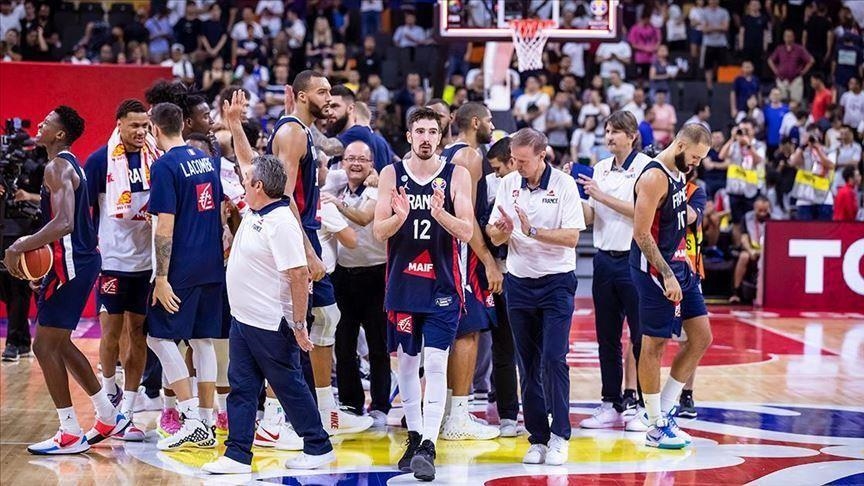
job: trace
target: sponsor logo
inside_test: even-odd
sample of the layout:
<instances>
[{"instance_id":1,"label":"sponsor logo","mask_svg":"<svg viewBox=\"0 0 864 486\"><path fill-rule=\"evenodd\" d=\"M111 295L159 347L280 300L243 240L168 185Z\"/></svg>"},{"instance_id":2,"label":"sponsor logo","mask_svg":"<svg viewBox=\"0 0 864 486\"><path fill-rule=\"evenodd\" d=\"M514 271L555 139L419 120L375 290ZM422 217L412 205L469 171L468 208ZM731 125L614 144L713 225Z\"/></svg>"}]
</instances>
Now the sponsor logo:
<instances>
[{"instance_id":1,"label":"sponsor logo","mask_svg":"<svg viewBox=\"0 0 864 486\"><path fill-rule=\"evenodd\" d=\"M396 313L396 327L398 332L407 333L409 334L413 332L413 317L409 314L404 314Z\"/></svg>"},{"instance_id":2,"label":"sponsor logo","mask_svg":"<svg viewBox=\"0 0 864 486\"><path fill-rule=\"evenodd\" d=\"M118 291L118 279L115 277L102 277L100 284L100 293L104 295L117 295Z\"/></svg>"},{"instance_id":3,"label":"sponsor logo","mask_svg":"<svg viewBox=\"0 0 864 486\"><path fill-rule=\"evenodd\" d=\"M514 199L518 198L519 194L520 194L520 190L516 189L514 189L511 194Z\"/></svg>"},{"instance_id":4,"label":"sponsor logo","mask_svg":"<svg viewBox=\"0 0 864 486\"><path fill-rule=\"evenodd\" d=\"M491 293L486 296L485 301L485 306L488 308L494 308L495 306L493 295Z\"/></svg>"},{"instance_id":5,"label":"sponsor logo","mask_svg":"<svg viewBox=\"0 0 864 486\"><path fill-rule=\"evenodd\" d=\"M436 278L434 269L434 265L431 261L431 257L428 250L424 250L421 254L416 257L413 261L409 263L403 273L423 278L426 278L434 280Z\"/></svg>"},{"instance_id":6,"label":"sponsor logo","mask_svg":"<svg viewBox=\"0 0 864 486\"><path fill-rule=\"evenodd\" d=\"M118 206L119 205L127 205L131 204L132 197L130 191L124 191L120 196L117 201Z\"/></svg>"},{"instance_id":7,"label":"sponsor logo","mask_svg":"<svg viewBox=\"0 0 864 486\"><path fill-rule=\"evenodd\" d=\"M338 429L339 427L339 418L338 411L331 411L330 414L330 428L333 429Z\"/></svg>"},{"instance_id":8,"label":"sponsor logo","mask_svg":"<svg viewBox=\"0 0 864 486\"><path fill-rule=\"evenodd\" d=\"M788 243L788 254L790 258L805 258L805 269L804 290L805 294L824 294L826 260L836 258L842 261L841 269L843 281L848 289L859 295L864 295L864 275L859 270L861 262L864 258L864 238L855 241L844 249L842 240L836 239L790 239ZM831 262L829 266L836 267L837 263Z\"/></svg>"},{"instance_id":9,"label":"sponsor logo","mask_svg":"<svg viewBox=\"0 0 864 486\"><path fill-rule=\"evenodd\" d=\"M555 193L553 189L549 189L547 193L547 197L554 197L555 195Z\"/></svg>"},{"instance_id":10,"label":"sponsor logo","mask_svg":"<svg viewBox=\"0 0 864 486\"><path fill-rule=\"evenodd\" d=\"M680 302L676 302L675 304L674 315L675 318L681 318L682 315L681 310L681 306Z\"/></svg>"},{"instance_id":11,"label":"sponsor logo","mask_svg":"<svg viewBox=\"0 0 864 486\"><path fill-rule=\"evenodd\" d=\"M439 178L435 178L432 182L432 186L433 190L439 190L443 191L445 190L447 186L447 182L442 178L438 177Z\"/></svg>"},{"instance_id":12,"label":"sponsor logo","mask_svg":"<svg viewBox=\"0 0 864 486\"><path fill-rule=\"evenodd\" d=\"M196 184L196 197L198 209L199 212L209 211L215 208L215 203L213 193L212 184L208 182L209 183Z\"/></svg>"},{"instance_id":13,"label":"sponsor logo","mask_svg":"<svg viewBox=\"0 0 864 486\"><path fill-rule=\"evenodd\" d=\"M404 183L407 183L408 179L408 177L407 175L403 175L400 180Z\"/></svg>"},{"instance_id":14,"label":"sponsor logo","mask_svg":"<svg viewBox=\"0 0 864 486\"><path fill-rule=\"evenodd\" d=\"M447 307L451 305L453 300L452 297L440 297L435 299L436 306L441 307Z\"/></svg>"}]
</instances>

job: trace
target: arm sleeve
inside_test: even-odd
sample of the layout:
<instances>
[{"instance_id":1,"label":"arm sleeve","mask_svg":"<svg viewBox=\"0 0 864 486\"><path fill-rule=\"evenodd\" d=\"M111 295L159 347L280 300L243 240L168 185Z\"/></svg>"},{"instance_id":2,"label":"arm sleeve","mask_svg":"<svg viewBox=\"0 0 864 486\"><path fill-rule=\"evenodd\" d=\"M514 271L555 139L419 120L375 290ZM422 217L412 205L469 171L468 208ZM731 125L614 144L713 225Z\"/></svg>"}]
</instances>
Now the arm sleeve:
<instances>
[{"instance_id":1,"label":"arm sleeve","mask_svg":"<svg viewBox=\"0 0 864 486\"><path fill-rule=\"evenodd\" d=\"M151 183L150 198L148 206L148 211L152 214L166 213L167 214L177 214L177 194L174 175L164 162L159 164L158 160L151 168Z\"/></svg>"},{"instance_id":2,"label":"arm sleeve","mask_svg":"<svg viewBox=\"0 0 864 486\"><path fill-rule=\"evenodd\" d=\"M277 270L281 272L290 269L305 266L307 265L302 234L298 222L287 210L284 215L272 229L268 235L270 244Z\"/></svg>"}]
</instances>

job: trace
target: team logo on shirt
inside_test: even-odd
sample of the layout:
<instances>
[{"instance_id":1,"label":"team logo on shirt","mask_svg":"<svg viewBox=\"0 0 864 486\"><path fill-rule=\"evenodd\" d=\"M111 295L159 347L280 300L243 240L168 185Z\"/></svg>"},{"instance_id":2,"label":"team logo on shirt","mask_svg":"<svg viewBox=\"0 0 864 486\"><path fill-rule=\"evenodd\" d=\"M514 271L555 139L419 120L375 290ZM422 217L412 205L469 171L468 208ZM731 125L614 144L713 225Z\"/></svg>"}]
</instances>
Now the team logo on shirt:
<instances>
[{"instance_id":1,"label":"team logo on shirt","mask_svg":"<svg viewBox=\"0 0 864 486\"><path fill-rule=\"evenodd\" d=\"M553 189L549 189L546 195L542 198L542 202L544 203L551 204L558 204L559 199L555 193Z\"/></svg>"},{"instance_id":2,"label":"team logo on shirt","mask_svg":"<svg viewBox=\"0 0 864 486\"><path fill-rule=\"evenodd\" d=\"M409 263L403 273L433 280L436 278L434 269L434 265L431 261L431 257L428 250L424 250L421 254L416 257L413 261Z\"/></svg>"},{"instance_id":3,"label":"team logo on shirt","mask_svg":"<svg viewBox=\"0 0 864 486\"><path fill-rule=\"evenodd\" d=\"M411 314L406 314L396 313L396 319L395 323L397 331L400 332L410 334L413 332L413 318Z\"/></svg>"},{"instance_id":4,"label":"team logo on shirt","mask_svg":"<svg viewBox=\"0 0 864 486\"><path fill-rule=\"evenodd\" d=\"M118 295L118 279L115 277L110 277L104 276L100 278L100 293L104 295Z\"/></svg>"},{"instance_id":5,"label":"team logo on shirt","mask_svg":"<svg viewBox=\"0 0 864 486\"><path fill-rule=\"evenodd\" d=\"M202 212L214 209L215 205L213 193L212 184L208 182L209 183L196 184L197 201L198 211Z\"/></svg>"},{"instance_id":6,"label":"team logo on shirt","mask_svg":"<svg viewBox=\"0 0 864 486\"><path fill-rule=\"evenodd\" d=\"M432 182L432 186L433 190L439 190L443 191L446 189L447 185L446 181L442 178L438 177L439 178L435 178Z\"/></svg>"}]
</instances>

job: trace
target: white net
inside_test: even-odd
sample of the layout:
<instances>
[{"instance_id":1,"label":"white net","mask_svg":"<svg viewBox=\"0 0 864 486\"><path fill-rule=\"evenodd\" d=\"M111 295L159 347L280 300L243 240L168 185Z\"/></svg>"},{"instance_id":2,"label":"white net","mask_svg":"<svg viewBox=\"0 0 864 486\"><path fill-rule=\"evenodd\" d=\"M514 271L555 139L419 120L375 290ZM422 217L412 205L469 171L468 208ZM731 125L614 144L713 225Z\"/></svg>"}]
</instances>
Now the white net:
<instances>
[{"instance_id":1,"label":"white net","mask_svg":"<svg viewBox=\"0 0 864 486\"><path fill-rule=\"evenodd\" d=\"M548 39L555 22L548 20L526 19L520 19L511 21L510 25L512 33L512 37L517 56L519 72L543 68L542 55L543 49Z\"/></svg>"}]
</instances>

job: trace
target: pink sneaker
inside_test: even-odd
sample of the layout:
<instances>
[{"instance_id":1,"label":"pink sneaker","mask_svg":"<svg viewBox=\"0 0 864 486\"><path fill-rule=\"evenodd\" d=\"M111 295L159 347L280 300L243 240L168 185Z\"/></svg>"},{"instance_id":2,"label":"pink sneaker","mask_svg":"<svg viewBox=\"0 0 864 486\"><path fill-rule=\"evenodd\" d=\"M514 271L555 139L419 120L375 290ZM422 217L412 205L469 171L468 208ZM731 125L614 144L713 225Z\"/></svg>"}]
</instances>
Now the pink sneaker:
<instances>
[{"instance_id":1,"label":"pink sneaker","mask_svg":"<svg viewBox=\"0 0 864 486\"><path fill-rule=\"evenodd\" d=\"M159 425L157 429L158 433L164 437L167 437L172 435L179 431L182 426L182 424L179 412L176 408L172 408L168 409L163 409L159 421Z\"/></svg>"},{"instance_id":2,"label":"pink sneaker","mask_svg":"<svg viewBox=\"0 0 864 486\"><path fill-rule=\"evenodd\" d=\"M215 427L215 433L218 435L227 435L228 429L227 411L219 411L216 416Z\"/></svg>"}]
</instances>

